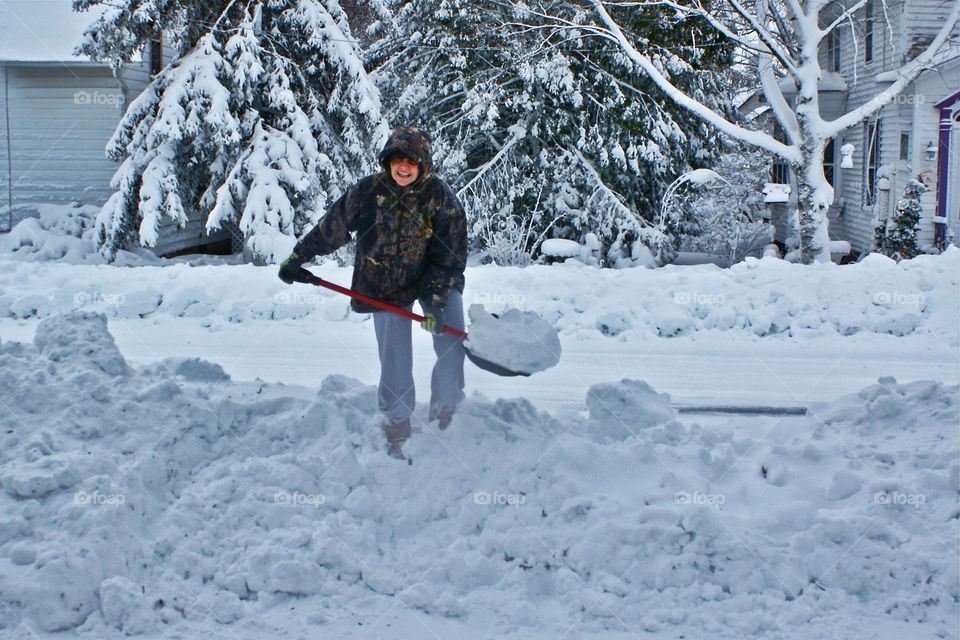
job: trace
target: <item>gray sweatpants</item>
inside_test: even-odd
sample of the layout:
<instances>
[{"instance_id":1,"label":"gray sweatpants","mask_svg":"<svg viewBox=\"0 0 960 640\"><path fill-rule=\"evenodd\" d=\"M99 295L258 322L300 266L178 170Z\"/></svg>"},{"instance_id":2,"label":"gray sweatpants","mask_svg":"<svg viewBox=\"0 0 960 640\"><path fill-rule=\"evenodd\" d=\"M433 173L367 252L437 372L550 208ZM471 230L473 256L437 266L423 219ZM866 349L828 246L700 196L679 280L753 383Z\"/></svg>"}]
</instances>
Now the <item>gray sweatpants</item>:
<instances>
[{"instance_id":1,"label":"gray sweatpants","mask_svg":"<svg viewBox=\"0 0 960 640\"><path fill-rule=\"evenodd\" d=\"M381 370L378 399L380 409L394 424L411 417L416 401L413 373L412 346L412 321L390 312L382 311L372 313L378 345ZM446 333L433 336L433 344L437 359L432 372L431 383L431 402L442 405L457 405L464 397L464 352L461 339ZM452 288L447 300L445 324L463 331L464 325L462 297L459 291Z\"/></svg>"}]
</instances>

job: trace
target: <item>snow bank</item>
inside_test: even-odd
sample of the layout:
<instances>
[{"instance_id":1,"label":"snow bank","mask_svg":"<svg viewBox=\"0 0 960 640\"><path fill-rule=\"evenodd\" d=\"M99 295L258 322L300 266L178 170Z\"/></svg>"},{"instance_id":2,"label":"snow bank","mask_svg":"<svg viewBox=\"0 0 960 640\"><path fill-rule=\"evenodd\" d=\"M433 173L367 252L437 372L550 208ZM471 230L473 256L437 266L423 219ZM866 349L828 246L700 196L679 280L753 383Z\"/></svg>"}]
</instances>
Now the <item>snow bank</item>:
<instances>
[{"instance_id":1,"label":"snow bank","mask_svg":"<svg viewBox=\"0 0 960 640\"><path fill-rule=\"evenodd\" d=\"M865 622L876 621L905 637L957 637L958 580L955 547L958 513L957 388L929 382L900 385L887 379L837 403L815 407L807 421L772 421L765 433L744 433L735 423L714 429L678 422L663 397L637 380L591 388L589 421L545 415L525 400L468 399L443 434L424 424L425 406L415 413L411 468L386 458L377 426L375 389L342 377L329 377L319 390L229 381L216 364L182 359L134 369L119 357L102 315L73 313L43 319L34 345L7 342L0 346L0 485L0 631L12 633L21 619L46 631L74 629L80 637L105 638L148 633L170 637L223 636L264 638L263 619L276 611L305 638L321 635L361 604L381 597L420 613L422 622L449 617L505 638L560 637L572 630L593 638L608 631L710 638L860 637Z\"/></svg>"},{"instance_id":2,"label":"snow bank","mask_svg":"<svg viewBox=\"0 0 960 640\"><path fill-rule=\"evenodd\" d=\"M747 338L777 336L813 338L825 334L845 336L860 333L903 335L918 333L935 335L951 348L957 346L960 249L952 248L940 256L922 256L899 263L875 254L856 264L842 266L831 263L802 266L774 258L751 259L724 270L711 265L671 266L653 270L599 270L576 262L523 268L479 266L466 269L465 304L480 303L492 314L510 307L537 313L570 340L602 334L623 340L690 335L705 331L737 332ZM344 296L305 285L286 286L277 279L275 266L229 265L190 266L183 264L129 268L89 264L26 263L16 260L5 262L0 270L0 317L39 318L76 309L100 312L119 319L164 316L199 318L230 322L318 315L325 319L343 319L349 303ZM311 268L326 280L349 284L352 270L330 262Z\"/></svg>"},{"instance_id":3,"label":"snow bank","mask_svg":"<svg viewBox=\"0 0 960 640\"><path fill-rule=\"evenodd\" d=\"M35 206L40 216L24 218L8 234L0 234L0 258L11 258L17 261L34 262L56 261L64 265L87 264L102 264L106 261L97 251L93 220L101 208L91 205L42 203ZM132 265L159 262L158 258L145 249L132 252L123 250L117 254L116 266Z\"/></svg>"},{"instance_id":4,"label":"snow bank","mask_svg":"<svg viewBox=\"0 0 960 640\"><path fill-rule=\"evenodd\" d=\"M69 269L66 265L98 265L108 263L97 250L94 220L101 207L74 203L69 204L39 203L34 206L40 216L24 218L8 233L0 235L0 258L21 262L58 262L61 269ZM226 256L198 254L179 256L175 258L160 258L149 249L137 247L132 250L118 250L113 266L117 267L151 265L159 266L177 264L203 265L208 264L240 264L244 258L240 255Z\"/></svg>"}]
</instances>

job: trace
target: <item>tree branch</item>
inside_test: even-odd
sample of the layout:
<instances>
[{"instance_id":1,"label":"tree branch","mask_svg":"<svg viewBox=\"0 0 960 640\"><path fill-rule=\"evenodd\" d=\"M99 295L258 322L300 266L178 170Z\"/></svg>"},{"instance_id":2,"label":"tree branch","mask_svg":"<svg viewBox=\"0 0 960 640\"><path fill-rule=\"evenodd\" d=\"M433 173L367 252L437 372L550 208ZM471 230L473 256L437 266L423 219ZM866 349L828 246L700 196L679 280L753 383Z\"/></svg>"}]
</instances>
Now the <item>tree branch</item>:
<instances>
[{"instance_id":1,"label":"tree branch","mask_svg":"<svg viewBox=\"0 0 960 640\"><path fill-rule=\"evenodd\" d=\"M619 26L606 11L601 0L590 0L606 25L608 30L603 36L617 43L626 55L645 71L654 83L676 103L719 130L735 138L761 148L780 157L789 163L796 164L801 161L801 155L796 147L786 145L763 132L748 129L732 123L706 106L688 96L677 88L660 72L649 58L637 51L626 38Z\"/></svg>"},{"instance_id":2,"label":"tree branch","mask_svg":"<svg viewBox=\"0 0 960 640\"><path fill-rule=\"evenodd\" d=\"M829 26L825 27L822 31L821 39L840 25L845 20L852 17L854 13L866 4L868 0L858 0L853 6L843 11Z\"/></svg>"},{"instance_id":3,"label":"tree branch","mask_svg":"<svg viewBox=\"0 0 960 640\"><path fill-rule=\"evenodd\" d=\"M487 173L490 169L494 167L509 150L526 135L526 127L518 123L511 128L511 137L503 146L492 159L479 168L477 173L472 179L457 192L458 197L463 197L469 189Z\"/></svg>"},{"instance_id":4,"label":"tree branch","mask_svg":"<svg viewBox=\"0 0 960 640\"><path fill-rule=\"evenodd\" d=\"M698 9L696 12L691 12L691 15L698 15L706 20L722 35L746 49L759 53L763 53L767 51L758 47L754 44L748 43L738 34L733 31L706 9L703 6L701 0L696 0Z\"/></svg>"},{"instance_id":5,"label":"tree branch","mask_svg":"<svg viewBox=\"0 0 960 640\"><path fill-rule=\"evenodd\" d=\"M960 20L960 3L954 3L953 8L943 27L925 51L903 66L897 71L899 78L872 99L854 110L834 120L825 122L826 130L824 134L828 137L832 137L864 120L888 104L911 82L923 71L932 65L933 59L950 37L953 28Z\"/></svg>"},{"instance_id":6,"label":"tree branch","mask_svg":"<svg viewBox=\"0 0 960 640\"><path fill-rule=\"evenodd\" d=\"M795 79L798 78L797 68L791 59L788 51L784 51L777 42L773 35L758 21L756 17L746 10L738 0L726 0L735 9L738 14L748 22L761 40L770 51L773 56L777 58L784 67Z\"/></svg>"}]
</instances>

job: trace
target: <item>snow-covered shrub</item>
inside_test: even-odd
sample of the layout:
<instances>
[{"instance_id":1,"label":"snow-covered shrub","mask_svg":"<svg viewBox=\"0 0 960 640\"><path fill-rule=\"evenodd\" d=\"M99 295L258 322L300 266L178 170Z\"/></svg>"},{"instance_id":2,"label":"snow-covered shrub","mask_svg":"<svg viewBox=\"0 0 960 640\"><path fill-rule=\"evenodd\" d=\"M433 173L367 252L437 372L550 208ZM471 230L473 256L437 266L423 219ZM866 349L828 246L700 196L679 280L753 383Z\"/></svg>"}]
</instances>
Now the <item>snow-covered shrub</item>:
<instances>
[{"instance_id":1,"label":"snow-covered shrub","mask_svg":"<svg viewBox=\"0 0 960 640\"><path fill-rule=\"evenodd\" d=\"M32 261L61 260L73 263L86 262L100 262L104 260L97 254L92 224L99 208L89 205L81 205L75 202L69 205L51 204L42 204L37 206L39 216L22 219L9 233L0 235L0 255L7 255L23 260Z\"/></svg>"},{"instance_id":2,"label":"snow-covered shrub","mask_svg":"<svg viewBox=\"0 0 960 640\"><path fill-rule=\"evenodd\" d=\"M675 220L680 230L680 250L719 255L727 265L740 261L748 255L759 254L772 239L771 226L765 219L768 215L764 201L763 188L769 166L769 158L758 152L724 154L713 168L712 175L704 174L703 180L691 179L677 190L676 198L664 203L666 218Z\"/></svg>"},{"instance_id":3,"label":"snow-covered shrub","mask_svg":"<svg viewBox=\"0 0 960 640\"><path fill-rule=\"evenodd\" d=\"M474 222L471 228L473 237L482 248L480 252L482 262L489 260L501 266L526 266L534 262L534 256L550 227L548 226L537 234L535 224L541 220L536 216L523 217L509 212L503 211L491 216L479 216Z\"/></svg>"},{"instance_id":4,"label":"snow-covered shrub","mask_svg":"<svg viewBox=\"0 0 960 640\"><path fill-rule=\"evenodd\" d=\"M473 224L472 229L474 238L482 248L480 252L482 262L489 260L501 266L527 266L533 261L532 257L530 220L525 221L509 213L504 212L489 216L482 216Z\"/></svg>"}]
</instances>

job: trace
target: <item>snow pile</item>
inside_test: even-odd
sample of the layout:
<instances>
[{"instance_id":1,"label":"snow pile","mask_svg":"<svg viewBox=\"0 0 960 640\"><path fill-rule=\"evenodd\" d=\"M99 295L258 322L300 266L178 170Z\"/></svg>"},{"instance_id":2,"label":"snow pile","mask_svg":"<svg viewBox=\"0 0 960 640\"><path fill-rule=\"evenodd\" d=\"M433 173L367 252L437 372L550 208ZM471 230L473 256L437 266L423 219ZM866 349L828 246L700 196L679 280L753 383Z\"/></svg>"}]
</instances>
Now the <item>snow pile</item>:
<instances>
[{"instance_id":1,"label":"snow pile","mask_svg":"<svg viewBox=\"0 0 960 640\"><path fill-rule=\"evenodd\" d=\"M630 436L638 434L638 430L647 429L668 423L676 418L676 414L670 403L670 395L657 393L647 382L626 379L616 383L603 383L594 385L589 389L586 400L590 419L591 435L600 442L608 440L624 440Z\"/></svg>"},{"instance_id":2,"label":"snow pile","mask_svg":"<svg viewBox=\"0 0 960 640\"><path fill-rule=\"evenodd\" d=\"M563 258L580 256L582 248L580 244L572 240L551 238L545 240L541 243L540 250L542 254L553 257Z\"/></svg>"},{"instance_id":3,"label":"snow pile","mask_svg":"<svg viewBox=\"0 0 960 640\"><path fill-rule=\"evenodd\" d=\"M106 261L97 251L95 232L93 222L100 208L92 205L81 205L75 202L68 205L45 203L35 205L40 216L25 218L15 225L9 233L0 235L0 257L7 257L26 262L56 261L71 265L88 263L101 264ZM118 254L116 265L155 263L159 261L152 253L141 250L135 252L123 251Z\"/></svg>"},{"instance_id":4,"label":"snow pile","mask_svg":"<svg viewBox=\"0 0 960 640\"><path fill-rule=\"evenodd\" d=\"M572 630L594 638L606 631L718 638L882 637L957 637L958 576L954 553L958 519L957 388L929 382L900 385L889 379L835 403L814 408L809 420L787 423L775 420L761 433L744 432L736 423L711 429L679 422L662 396L637 380L591 387L589 421L552 417L523 400L467 399L443 434L424 424L425 406L415 414L411 467L386 458L377 426L376 389L342 377L329 377L319 390L230 381L217 364L183 359L135 369L122 361L100 315L75 313L42 320L34 345L7 342L0 346L0 438L0 630L11 633L21 620L45 631L75 629L81 637L104 638L147 633L169 637L215 637L260 638L295 629L298 637L334 636L359 603L414 609L428 628L450 618L499 637L560 637Z\"/></svg>"},{"instance_id":5,"label":"snow pile","mask_svg":"<svg viewBox=\"0 0 960 640\"><path fill-rule=\"evenodd\" d=\"M466 345L473 354L517 373L530 374L548 369L556 365L560 361L561 346L555 329L536 314L512 308L496 317L484 311L482 304L473 304L468 311L470 322Z\"/></svg>"},{"instance_id":6,"label":"snow pile","mask_svg":"<svg viewBox=\"0 0 960 640\"><path fill-rule=\"evenodd\" d=\"M38 206L40 214L38 218L24 218L8 234L0 235L0 255L8 255L17 259L30 261L45 260L62 260L69 263L79 263L91 259L98 262L104 261L97 254L91 227L93 218L99 208L89 205L81 206L74 202L71 206L44 204Z\"/></svg>"},{"instance_id":7,"label":"snow pile","mask_svg":"<svg viewBox=\"0 0 960 640\"><path fill-rule=\"evenodd\" d=\"M898 263L876 254L856 264L842 266L831 263L802 266L774 258L750 259L727 270L708 265L672 266L654 270L598 270L574 261L552 266L511 267L475 266L466 270L465 304L478 303L494 314L511 307L536 312L555 328L562 338L578 340L603 334L624 342L659 337L693 336L700 332L735 332L751 340L773 336L808 338L866 333L901 336L911 334L933 335L951 347L958 346L957 315L960 280L960 249L952 248L940 256L922 256ZM0 268L0 318L39 318L76 309L100 312L116 318L171 317L209 318L216 323L313 316L323 319L341 319L347 314L348 300L342 295L305 285L285 286L276 276L276 266L214 265L192 267L182 264L125 269L88 264L28 263L12 259ZM327 281L349 284L353 268L341 268L331 261L311 268Z\"/></svg>"}]
</instances>

